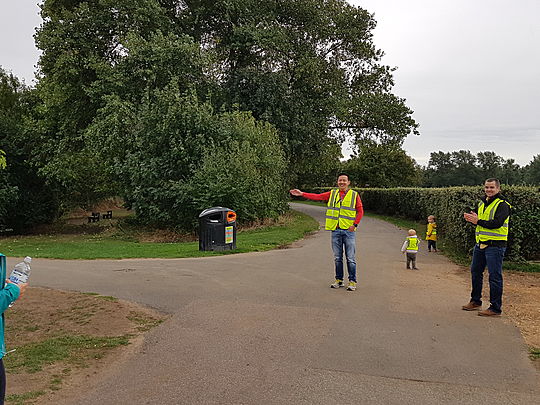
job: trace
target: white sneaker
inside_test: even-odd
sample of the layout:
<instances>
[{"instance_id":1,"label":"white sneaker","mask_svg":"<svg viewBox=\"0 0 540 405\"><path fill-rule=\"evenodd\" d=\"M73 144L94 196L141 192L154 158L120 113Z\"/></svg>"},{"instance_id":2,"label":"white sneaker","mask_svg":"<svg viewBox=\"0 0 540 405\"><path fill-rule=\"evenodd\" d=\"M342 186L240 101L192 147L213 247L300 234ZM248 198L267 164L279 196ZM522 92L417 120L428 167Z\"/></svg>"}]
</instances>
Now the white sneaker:
<instances>
[{"instance_id":1,"label":"white sneaker","mask_svg":"<svg viewBox=\"0 0 540 405\"><path fill-rule=\"evenodd\" d=\"M337 278L334 283L330 285L330 287L336 289L344 286L343 280L338 280Z\"/></svg>"},{"instance_id":2,"label":"white sneaker","mask_svg":"<svg viewBox=\"0 0 540 405\"><path fill-rule=\"evenodd\" d=\"M356 289L356 285L357 283L352 281L348 283L347 291L355 291Z\"/></svg>"}]
</instances>

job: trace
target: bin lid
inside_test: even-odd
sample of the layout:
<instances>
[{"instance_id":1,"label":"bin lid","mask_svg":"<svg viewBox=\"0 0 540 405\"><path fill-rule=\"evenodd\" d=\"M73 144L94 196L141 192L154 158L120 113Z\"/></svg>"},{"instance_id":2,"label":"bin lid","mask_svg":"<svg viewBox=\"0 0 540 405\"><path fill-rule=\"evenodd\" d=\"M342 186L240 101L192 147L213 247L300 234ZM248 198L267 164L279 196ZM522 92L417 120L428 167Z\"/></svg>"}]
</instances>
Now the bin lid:
<instances>
[{"instance_id":1,"label":"bin lid","mask_svg":"<svg viewBox=\"0 0 540 405\"><path fill-rule=\"evenodd\" d=\"M218 206L220 207L215 207L209 208L203 211L199 214L199 218L205 217L205 216L214 214L219 212L230 211L234 211L228 208L222 207Z\"/></svg>"}]
</instances>

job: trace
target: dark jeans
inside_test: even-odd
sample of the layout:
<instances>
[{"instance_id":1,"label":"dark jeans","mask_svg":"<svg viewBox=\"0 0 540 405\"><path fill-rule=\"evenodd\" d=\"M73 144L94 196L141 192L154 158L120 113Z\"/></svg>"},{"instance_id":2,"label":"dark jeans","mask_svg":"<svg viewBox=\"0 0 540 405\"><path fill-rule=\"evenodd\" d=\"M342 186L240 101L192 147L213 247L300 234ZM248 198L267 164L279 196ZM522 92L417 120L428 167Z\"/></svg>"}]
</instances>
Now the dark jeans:
<instances>
[{"instance_id":1,"label":"dark jeans","mask_svg":"<svg viewBox=\"0 0 540 405\"><path fill-rule=\"evenodd\" d=\"M435 251L437 250L436 243L436 241L432 240L427 240L428 244L428 251L431 251L433 249Z\"/></svg>"},{"instance_id":2,"label":"dark jeans","mask_svg":"<svg viewBox=\"0 0 540 405\"><path fill-rule=\"evenodd\" d=\"M407 269L411 268L410 266L412 263L412 268L415 269L416 269L416 257L417 253L406 252L407 265Z\"/></svg>"},{"instance_id":3,"label":"dark jeans","mask_svg":"<svg viewBox=\"0 0 540 405\"><path fill-rule=\"evenodd\" d=\"M481 301L483 281L483 275L486 265L488 269L490 292L490 309L497 313L501 313L502 302L503 284L502 266L504 255L506 248L502 247L489 246L481 250L478 244L474 246L473 257L471 265L471 274L472 282L471 301L481 305Z\"/></svg>"},{"instance_id":4,"label":"dark jeans","mask_svg":"<svg viewBox=\"0 0 540 405\"><path fill-rule=\"evenodd\" d=\"M6 391L6 377L4 365L2 359L0 359L0 405L4 404L5 395Z\"/></svg>"},{"instance_id":5,"label":"dark jeans","mask_svg":"<svg viewBox=\"0 0 540 405\"><path fill-rule=\"evenodd\" d=\"M335 263L335 278L338 280L343 280L343 251L344 249L347 263L348 275L349 281L356 282L356 272L355 249L356 232L353 232L339 228L331 232L332 236L331 240Z\"/></svg>"}]
</instances>

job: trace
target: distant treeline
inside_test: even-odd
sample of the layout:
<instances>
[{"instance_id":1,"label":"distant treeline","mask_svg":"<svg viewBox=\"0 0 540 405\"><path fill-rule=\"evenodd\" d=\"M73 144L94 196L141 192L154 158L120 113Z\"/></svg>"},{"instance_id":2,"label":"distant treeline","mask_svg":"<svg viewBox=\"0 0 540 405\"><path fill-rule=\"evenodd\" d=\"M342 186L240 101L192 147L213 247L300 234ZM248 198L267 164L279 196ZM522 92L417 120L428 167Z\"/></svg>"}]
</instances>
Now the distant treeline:
<instances>
[{"instance_id":1,"label":"distant treeline","mask_svg":"<svg viewBox=\"0 0 540 405\"><path fill-rule=\"evenodd\" d=\"M408 187L412 186L427 187L441 187L484 184L484 179L494 177L500 179L501 183L509 185L540 185L540 155L536 155L530 163L522 167L515 163L514 159L506 159L490 151L480 152L475 155L469 151L463 150L451 152L431 152L428 164L424 167L420 166L400 148L390 148L384 145L368 144L359 146L358 154L352 157L341 165L341 169L350 175L353 184L364 187Z\"/></svg>"}]
</instances>

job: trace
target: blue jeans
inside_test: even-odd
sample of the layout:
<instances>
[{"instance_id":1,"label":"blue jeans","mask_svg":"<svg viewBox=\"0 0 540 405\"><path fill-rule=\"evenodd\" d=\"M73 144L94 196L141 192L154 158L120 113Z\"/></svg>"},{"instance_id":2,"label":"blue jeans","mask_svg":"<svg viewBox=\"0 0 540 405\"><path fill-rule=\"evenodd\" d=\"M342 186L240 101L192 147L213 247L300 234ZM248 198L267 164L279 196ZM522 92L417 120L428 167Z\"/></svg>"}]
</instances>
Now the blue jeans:
<instances>
[{"instance_id":1,"label":"blue jeans","mask_svg":"<svg viewBox=\"0 0 540 405\"><path fill-rule=\"evenodd\" d=\"M486 265L488 269L490 292L490 309L497 313L501 313L502 302L503 284L502 268L503 260L506 248L502 247L489 246L481 250L478 244L474 246L473 257L471 265L472 288L471 297L471 301L481 305L482 301L481 302L483 279L483 275Z\"/></svg>"},{"instance_id":2,"label":"blue jeans","mask_svg":"<svg viewBox=\"0 0 540 405\"><path fill-rule=\"evenodd\" d=\"M343 280L343 247L345 247L345 256L346 256L349 281L356 282L356 272L355 249L356 232L352 232L344 229L337 229L333 231L331 240L335 263L335 278L339 280Z\"/></svg>"}]
</instances>

